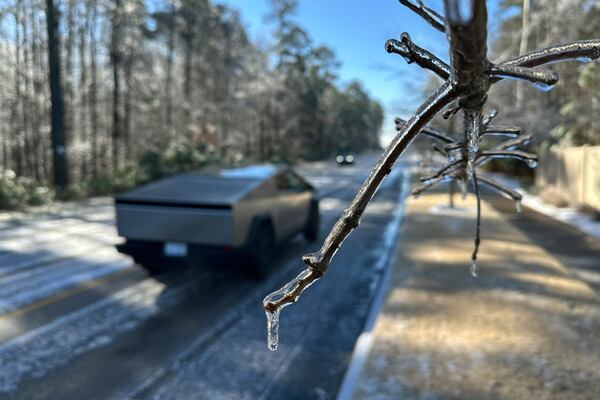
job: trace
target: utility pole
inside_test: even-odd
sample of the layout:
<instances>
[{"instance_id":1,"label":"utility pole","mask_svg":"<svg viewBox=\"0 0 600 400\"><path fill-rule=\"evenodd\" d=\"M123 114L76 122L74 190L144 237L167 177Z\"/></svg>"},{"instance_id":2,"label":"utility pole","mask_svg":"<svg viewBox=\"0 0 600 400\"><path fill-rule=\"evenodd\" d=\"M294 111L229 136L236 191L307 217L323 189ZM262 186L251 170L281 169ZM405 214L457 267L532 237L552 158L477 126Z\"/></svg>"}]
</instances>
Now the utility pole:
<instances>
[{"instance_id":1,"label":"utility pole","mask_svg":"<svg viewBox=\"0 0 600 400\"><path fill-rule=\"evenodd\" d=\"M58 17L53 0L46 0L46 9L48 41L49 79L51 98L51 131L53 166L53 182L55 187L60 191L64 190L67 186L69 182L67 168L67 156L65 144L64 107L61 79L60 56L60 37L58 31Z\"/></svg>"}]
</instances>

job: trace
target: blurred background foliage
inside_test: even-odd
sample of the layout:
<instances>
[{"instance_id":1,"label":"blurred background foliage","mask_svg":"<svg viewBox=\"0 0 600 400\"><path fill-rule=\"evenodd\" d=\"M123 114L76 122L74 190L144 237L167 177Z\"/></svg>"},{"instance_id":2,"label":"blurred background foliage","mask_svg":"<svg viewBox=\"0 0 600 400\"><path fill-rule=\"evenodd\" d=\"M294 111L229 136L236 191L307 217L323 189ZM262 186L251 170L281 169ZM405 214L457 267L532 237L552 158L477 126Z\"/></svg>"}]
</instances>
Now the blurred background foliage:
<instances>
[{"instance_id":1,"label":"blurred background foliage","mask_svg":"<svg viewBox=\"0 0 600 400\"><path fill-rule=\"evenodd\" d=\"M315 42L295 20L296 0L272 0L265 21L272 29L272 37L264 42L252 42L237 11L209 0L53 0L58 12L59 36L65 111L65 136L70 186L60 194L67 198L107 194L174 173L196 169L209 164L234 165L255 162L294 162L328 157L339 151L362 151L379 147L378 136L384 118L382 106L371 98L359 82L340 83L336 75L340 63L332 49ZM40 203L37 192L48 191L47 201L51 200L52 154L45 0L7 0L0 4L0 167L2 173L0 207L11 208L27 203Z\"/></svg>"}]
</instances>

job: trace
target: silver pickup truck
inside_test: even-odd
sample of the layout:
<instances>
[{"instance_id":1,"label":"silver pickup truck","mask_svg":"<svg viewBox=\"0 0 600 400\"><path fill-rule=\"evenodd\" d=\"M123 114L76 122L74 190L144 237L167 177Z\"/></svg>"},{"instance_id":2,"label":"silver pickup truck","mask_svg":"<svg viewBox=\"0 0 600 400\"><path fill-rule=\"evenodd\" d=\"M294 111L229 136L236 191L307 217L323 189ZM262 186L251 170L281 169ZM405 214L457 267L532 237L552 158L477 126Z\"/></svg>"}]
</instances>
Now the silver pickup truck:
<instances>
[{"instance_id":1,"label":"silver pickup truck","mask_svg":"<svg viewBox=\"0 0 600 400\"><path fill-rule=\"evenodd\" d=\"M206 260L235 259L243 265L250 276L262 277L269 273L271 257L278 242L302 232L308 240L316 240L319 230L319 207L314 188L290 168L284 166L258 165L243 168L225 169L210 169L170 177L129 191L115 197L117 232L127 241L116 246L118 250L133 257L135 261L152 273L160 272L171 266L181 264L199 264Z\"/></svg>"}]
</instances>

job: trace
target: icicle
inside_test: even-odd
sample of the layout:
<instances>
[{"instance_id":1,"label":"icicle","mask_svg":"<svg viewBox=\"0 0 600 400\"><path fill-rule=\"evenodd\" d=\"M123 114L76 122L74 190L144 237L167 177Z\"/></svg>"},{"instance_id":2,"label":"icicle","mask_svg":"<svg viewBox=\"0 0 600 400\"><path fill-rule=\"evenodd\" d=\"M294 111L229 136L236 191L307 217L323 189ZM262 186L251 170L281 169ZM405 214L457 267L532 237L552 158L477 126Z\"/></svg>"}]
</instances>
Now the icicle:
<instances>
[{"instance_id":1,"label":"icicle","mask_svg":"<svg viewBox=\"0 0 600 400\"><path fill-rule=\"evenodd\" d=\"M471 263L470 268L470 272L473 277L477 277L477 267L476 260L472 260Z\"/></svg>"},{"instance_id":2,"label":"icicle","mask_svg":"<svg viewBox=\"0 0 600 400\"><path fill-rule=\"evenodd\" d=\"M527 160L526 162L529 167L532 168L536 168L538 164L539 163L535 160Z\"/></svg>"},{"instance_id":3,"label":"icicle","mask_svg":"<svg viewBox=\"0 0 600 400\"><path fill-rule=\"evenodd\" d=\"M522 204L521 200L515 200L515 204L516 210L519 214L520 213L522 212Z\"/></svg>"},{"instance_id":4,"label":"icicle","mask_svg":"<svg viewBox=\"0 0 600 400\"><path fill-rule=\"evenodd\" d=\"M545 92L547 92L553 89L555 86L554 84L550 85L543 83L535 82L537 83L533 83L533 86L539 90Z\"/></svg>"},{"instance_id":5,"label":"icicle","mask_svg":"<svg viewBox=\"0 0 600 400\"><path fill-rule=\"evenodd\" d=\"M279 321L280 311L278 308L275 312L265 311L267 318L267 322L268 338L267 342L269 350L274 351L278 350L279 334Z\"/></svg>"}]
</instances>

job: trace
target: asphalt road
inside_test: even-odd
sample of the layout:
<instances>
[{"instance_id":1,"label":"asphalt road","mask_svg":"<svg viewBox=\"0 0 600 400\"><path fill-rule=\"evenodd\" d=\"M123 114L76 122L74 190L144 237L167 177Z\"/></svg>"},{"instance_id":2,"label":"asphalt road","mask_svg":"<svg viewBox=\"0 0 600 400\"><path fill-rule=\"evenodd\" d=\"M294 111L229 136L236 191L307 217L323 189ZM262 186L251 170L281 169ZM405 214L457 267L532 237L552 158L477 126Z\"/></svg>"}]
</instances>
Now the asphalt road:
<instances>
[{"instance_id":1,"label":"asphalt road","mask_svg":"<svg viewBox=\"0 0 600 400\"><path fill-rule=\"evenodd\" d=\"M301 170L317 187L323 197L321 238L314 244L297 237L283 244L275 256L277 268L272 277L260 282L245 279L236 269L198 268L166 273L158 278L151 278L128 258L117 253L113 245L120 240L115 234L112 204L107 198L61 208L53 212L0 221L0 399L111 399L138 398L167 399L334 399L385 266L380 262L395 241L397 209L403 193L403 178L399 170L387 178L357 229L336 256L326 277L309 289L299 303L284 310L281 317L280 348L276 353L266 350L266 319L261 307L261 299L301 270L300 255L316 249L368 173L375 160L373 156L360 158L355 166L341 167L326 163L308 165Z\"/></svg>"}]
</instances>

